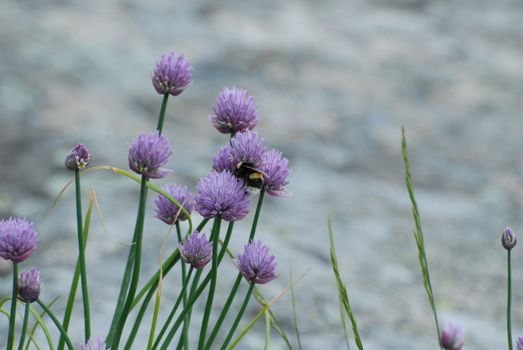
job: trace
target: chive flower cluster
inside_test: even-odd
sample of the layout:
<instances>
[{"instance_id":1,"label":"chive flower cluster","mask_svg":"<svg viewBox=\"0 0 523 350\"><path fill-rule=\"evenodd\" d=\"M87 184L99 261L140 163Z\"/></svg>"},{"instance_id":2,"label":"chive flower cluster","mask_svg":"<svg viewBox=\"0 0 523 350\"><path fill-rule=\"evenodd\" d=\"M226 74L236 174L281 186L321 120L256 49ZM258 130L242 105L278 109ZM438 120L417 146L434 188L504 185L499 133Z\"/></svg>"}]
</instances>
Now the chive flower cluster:
<instances>
[{"instance_id":1,"label":"chive flower cluster","mask_svg":"<svg viewBox=\"0 0 523 350\"><path fill-rule=\"evenodd\" d=\"M0 257L6 260L10 260L16 263L22 262L29 258L36 248L38 241L38 237L33 224L25 218L11 218L0 221Z\"/></svg>"},{"instance_id":2,"label":"chive flower cluster","mask_svg":"<svg viewBox=\"0 0 523 350\"><path fill-rule=\"evenodd\" d=\"M241 273L248 282L259 284L264 284L273 280L279 276L275 273L276 266L275 257L269 253L269 248L260 241L255 241L245 245L243 253L238 254L236 264Z\"/></svg>"},{"instance_id":3,"label":"chive flower cluster","mask_svg":"<svg viewBox=\"0 0 523 350\"><path fill-rule=\"evenodd\" d=\"M180 254L185 263L190 264L193 268L197 269L201 269L211 260L212 256L212 244L208 240L205 234L201 234L197 232L194 232L183 242L179 244L179 248Z\"/></svg>"}]
</instances>

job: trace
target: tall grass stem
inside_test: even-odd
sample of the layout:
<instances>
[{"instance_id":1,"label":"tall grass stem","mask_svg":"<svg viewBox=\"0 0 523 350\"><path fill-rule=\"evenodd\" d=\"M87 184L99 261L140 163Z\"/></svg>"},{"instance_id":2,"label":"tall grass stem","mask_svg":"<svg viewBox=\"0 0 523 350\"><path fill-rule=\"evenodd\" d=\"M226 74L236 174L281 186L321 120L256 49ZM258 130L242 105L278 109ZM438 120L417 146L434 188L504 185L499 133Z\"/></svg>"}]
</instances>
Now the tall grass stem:
<instances>
[{"instance_id":1,"label":"tall grass stem","mask_svg":"<svg viewBox=\"0 0 523 350\"><path fill-rule=\"evenodd\" d=\"M440 338L440 331L438 317L434 299L434 295L431 283L429 270L424 243L424 237L422 229L420 215L414 193L414 188L410 168L405 131L404 127L402 127L402 154L404 162L405 172L405 180L411 203L413 219L415 224L415 228L413 232L416 242L418 250L418 258L422 274L424 287L431 307L436 328L438 343L440 349L442 349Z\"/></svg>"}]
</instances>

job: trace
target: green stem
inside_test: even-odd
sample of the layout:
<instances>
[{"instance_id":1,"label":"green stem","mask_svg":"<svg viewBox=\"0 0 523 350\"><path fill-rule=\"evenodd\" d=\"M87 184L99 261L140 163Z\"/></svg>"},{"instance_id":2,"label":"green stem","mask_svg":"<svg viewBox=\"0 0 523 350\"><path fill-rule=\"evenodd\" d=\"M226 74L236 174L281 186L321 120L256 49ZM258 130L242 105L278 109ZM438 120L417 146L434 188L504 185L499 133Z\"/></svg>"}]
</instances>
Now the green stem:
<instances>
[{"instance_id":1,"label":"green stem","mask_svg":"<svg viewBox=\"0 0 523 350\"><path fill-rule=\"evenodd\" d=\"M23 325L21 334L19 342L18 350L22 350L23 348L24 343L28 325L29 313L30 303L28 300L25 304L25 308Z\"/></svg>"},{"instance_id":2,"label":"green stem","mask_svg":"<svg viewBox=\"0 0 523 350\"><path fill-rule=\"evenodd\" d=\"M242 279L242 275L243 274L239 273L234 283L230 293L224 305L217 321L205 346L204 350L209 350L218 333L229 310L233 300L236 294Z\"/></svg>"},{"instance_id":3,"label":"green stem","mask_svg":"<svg viewBox=\"0 0 523 350\"><path fill-rule=\"evenodd\" d=\"M170 323L174 317L179 306L183 299L183 294L185 294L188 283L191 277L193 270L192 266L189 270L185 281L183 281L183 286L173 307L166 320L155 341L152 348L153 350L157 348L163 336L167 330Z\"/></svg>"},{"instance_id":4,"label":"green stem","mask_svg":"<svg viewBox=\"0 0 523 350\"><path fill-rule=\"evenodd\" d=\"M226 348L233 336L245 311L247 305L252 294L255 284L254 282L251 282L247 293L243 303L237 316L224 342L221 348L221 350L225 350Z\"/></svg>"},{"instance_id":5,"label":"green stem","mask_svg":"<svg viewBox=\"0 0 523 350\"><path fill-rule=\"evenodd\" d=\"M63 319L62 325L66 332L67 332L71 318L72 312L74 305L78 284L80 277L80 263L78 258L76 263L73 277L70 288ZM92 203L91 201L86 214L86 217L83 229L83 240L84 250L86 249L89 231L92 209ZM65 346L64 338L60 337L58 346L58 350L63 350Z\"/></svg>"},{"instance_id":6,"label":"green stem","mask_svg":"<svg viewBox=\"0 0 523 350\"><path fill-rule=\"evenodd\" d=\"M511 251L509 248L508 252L507 261L508 276L507 297L507 329L508 345L508 349L511 350L513 349L512 339L511 318L511 284L512 286L511 277Z\"/></svg>"},{"instance_id":7,"label":"green stem","mask_svg":"<svg viewBox=\"0 0 523 350\"><path fill-rule=\"evenodd\" d=\"M148 305L152 297L156 293L156 288L149 289L145 298L139 310L127 340L124 347L125 350L130 350L135 339L138 333L138 331L142 323L143 318L148 307Z\"/></svg>"},{"instance_id":8,"label":"green stem","mask_svg":"<svg viewBox=\"0 0 523 350\"><path fill-rule=\"evenodd\" d=\"M251 225L251 230L249 238L249 242L251 242L254 238L257 226L260 213L262 205L265 192L265 188L260 191L258 202L255 213L252 226Z\"/></svg>"},{"instance_id":9,"label":"green stem","mask_svg":"<svg viewBox=\"0 0 523 350\"><path fill-rule=\"evenodd\" d=\"M79 254L80 273L82 290L82 294L84 313L84 321L85 343L89 340L91 332L90 319L90 309L87 280L85 256L85 247L83 233L83 225L81 195L80 172L77 168L75 171L75 181L77 225L78 244Z\"/></svg>"},{"instance_id":10,"label":"green stem","mask_svg":"<svg viewBox=\"0 0 523 350\"><path fill-rule=\"evenodd\" d=\"M220 232L221 217L216 217L214 221L212 232L212 257L211 278L211 282L210 286L207 300L204 312L202 323L200 330L200 335L198 345L199 350L203 349L209 320L212 309L212 306L215 292L217 280L218 258L219 230Z\"/></svg>"},{"instance_id":11,"label":"green stem","mask_svg":"<svg viewBox=\"0 0 523 350\"><path fill-rule=\"evenodd\" d=\"M219 254L218 255L218 265L220 265L227 251L227 247L230 240L232 236L232 232L234 227L234 221L230 221L228 225L226 236L223 244ZM204 270L198 270L196 274L190 289L189 296L190 298L194 294L198 285L201 274ZM187 313L188 322L190 323L192 311L192 307L189 307ZM178 345L176 349L180 349L181 339Z\"/></svg>"},{"instance_id":12,"label":"green stem","mask_svg":"<svg viewBox=\"0 0 523 350\"><path fill-rule=\"evenodd\" d=\"M142 288L137 294L133 302L132 307L133 309L137 305L143 296L147 293L149 289L157 287L159 279L160 273L160 268L157 271ZM177 249L166 259L161 268L164 277L166 275L178 261L180 258L178 249ZM203 219L201 223L197 227L196 231L200 232L205 226L210 219Z\"/></svg>"},{"instance_id":13,"label":"green stem","mask_svg":"<svg viewBox=\"0 0 523 350\"><path fill-rule=\"evenodd\" d=\"M12 349L14 344L14 337L15 325L16 315L17 293L17 288L18 268L18 264L15 262L13 262L13 271L12 294L10 314L9 323L8 334L7 345L7 349Z\"/></svg>"},{"instance_id":14,"label":"green stem","mask_svg":"<svg viewBox=\"0 0 523 350\"><path fill-rule=\"evenodd\" d=\"M39 299L38 298L37 302L40 306L48 315L51 319L61 334L64 338L68 348L71 350L74 350L74 347L69 337L57 318L56 317L46 305Z\"/></svg>"},{"instance_id":15,"label":"green stem","mask_svg":"<svg viewBox=\"0 0 523 350\"><path fill-rule=\"evenodd\" d=\"M157 129L160 135L162 132L167 103L168 101L169 94L164 94L163 98L160 112L157 127Z\"/></svg>"},{"instance_id":16,"label":"green stem","mask_svg":"<svg viewBox=\"0 0 523 350\"><path fill-rule=\"evenodd\" d=\"M186 276L186 267L184 263L182 263L181 266L182 280L184 285L183 287L184 291L183 294L183 306L185 309L187 302L187 286L186 286L189 282ZM189 350L188 333L189 323L189 319L186 315L184 322L182 333L182 340L184 344L184 349ZM178 241L180 244L182 241L182 237L179 222L176 222L176 226Z\"/></svg>"},{"instance_id":17,"label":"green stem","mask_svg":"<svg viewBox=\"0 0 523 350\"><path fill-rule=\"evenodd\" d=\"M143 232L145 215L145 211L147 196L147 183L148 179L146 176L142 176L140 195L140 200L134 237L132 249L135 251L134 256L134 262L132 272L132 276L126 299L112 344L111 349L113 350L117 350L126 320L129 314L135 296L138 283L141 265L141 256Z\"/></svg>"},{"instance_id":18,"label":"green stem","mask_svg":"<svg viewBox=\"0 0 523 350\"><path fill-rule=\"evenodd\" d=\"M166 350L171 341L183 320L188 313L188 312L198 298L203 292L211 279L211 273L208 273L205 278L200 285L194 292L189 299L187 305L177 318L174 324L166 338L160 350Z\"/></svg>"}]
</instances>

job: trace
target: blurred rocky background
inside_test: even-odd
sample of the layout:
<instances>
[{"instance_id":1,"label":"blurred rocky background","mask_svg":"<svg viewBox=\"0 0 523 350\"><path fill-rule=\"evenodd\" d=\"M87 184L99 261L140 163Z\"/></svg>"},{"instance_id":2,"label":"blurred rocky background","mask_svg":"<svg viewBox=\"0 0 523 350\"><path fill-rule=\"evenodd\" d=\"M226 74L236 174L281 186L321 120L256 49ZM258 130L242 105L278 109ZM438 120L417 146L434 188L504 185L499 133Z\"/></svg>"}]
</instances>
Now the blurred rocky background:
<instances>
[{"instance_id":1,"label":"blurred rocky background","mask_svg":"<svg viewBox=\"0 0 523 350\"><path fill-rule=\"evenodd\" d=\"M77 141L85 142L92 152L92 165L112 164L126 169L127 147L134 136L155 127L161 100L149 81L152 68L163 52L184 52L193 64L193 84L179 97L170 100L165 131L176 150L169 164L176 174L170 180L192 186L210 170L210 159L228 139L214 130L207 118L220 88L233 85L245 88L256 98L261 119L257 128L270 146L280 149L292 161L291 198L266 198L258 236L268 243L279 260L280 279L260 289L269 300L288 286L290 269L295 277L310 269L295 291L303 349L344 349L336 291L328 256L326 216L332 214L339 259L366 349L436 349L434 326L421 281L400 151L400 126L406 127L413 173L424 229L433 285L441 320L459 322L466 330L466 349L488 350L505 348L505 251L500 247L500 233L508 225L523 236L523 4L516 0L346 0L182 1L96 0L88 1L4 0L0 2L0 158L1 165L0 217L25 216L35 221L41 240L36 254L23 266L38 265L45 279L43 301L62 295L54 310L62 312L76 257L76 239L73 192L69 190L48 216L53 200L72 175L62 167L65 154ZM109 232L103 231L98 215L94 215L87 257L95 335L105 335L112 314L136 212L139 185L107 172L97 171L84 176L84 195L90 186L95 187ZM144 275L156 269L167 227L154 218L151 192L145 231ZM514 335L523 335L523 247L514 248ZM288 295L273 306L294 343L291 302ZM260 322L238 348L262 349L264 325ZM164 305L171 302L179 289L177 270L164 284ZM225 295L229 281L236 273L232 264L225 264L218 289ZM232 248L240 250L248 235L248 222L238 226ZM76 345L82 340L81 309L78 303L72 334ZM3 264L4 277L0 277L0 295L10 290L9 272ZM244 320L250 320L260 309L253 301ZM285 349L281 340L274 335L270 349ZM6 320L1 320L0 337L5 339ZM142 337L147 335L150 323L145 320ZM172 234L166 246L175 247Z\"/></svg>"}]
</instances>

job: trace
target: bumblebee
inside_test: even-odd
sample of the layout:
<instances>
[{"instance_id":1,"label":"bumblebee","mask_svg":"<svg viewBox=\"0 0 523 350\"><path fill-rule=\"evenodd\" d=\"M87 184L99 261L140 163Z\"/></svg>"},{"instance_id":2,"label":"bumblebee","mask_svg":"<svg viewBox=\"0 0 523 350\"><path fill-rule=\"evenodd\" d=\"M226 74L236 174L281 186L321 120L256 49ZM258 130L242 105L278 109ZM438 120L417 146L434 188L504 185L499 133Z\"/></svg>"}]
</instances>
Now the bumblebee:
<instances>
[{"instance_id":1,"label":"bumblebee","mask_svg":"<svg viewBox=\"0 0 523 350\"><path fill-rule=\"evenodd\" d=\"M247 162L239 162L235 168L235 176L241 178L245 181L246 185L251 192L256 192L262 189L265 183L265 178L266 174L256 168L254 164Z\"/></svg>"}]
</instances>

